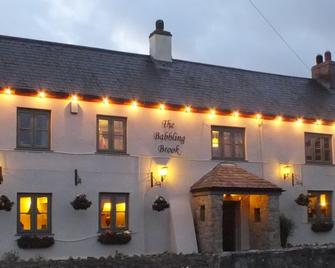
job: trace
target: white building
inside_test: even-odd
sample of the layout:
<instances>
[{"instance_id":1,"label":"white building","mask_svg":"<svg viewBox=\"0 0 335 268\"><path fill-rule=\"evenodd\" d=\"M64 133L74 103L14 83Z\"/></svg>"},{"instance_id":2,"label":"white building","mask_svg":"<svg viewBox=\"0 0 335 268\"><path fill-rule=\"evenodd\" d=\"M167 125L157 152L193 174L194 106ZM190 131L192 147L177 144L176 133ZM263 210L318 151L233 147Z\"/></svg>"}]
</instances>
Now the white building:
<instances>
[{"instance_id":1,"label":"white building","mask_svg":"<svg viewBox=\"0 0 335 268\"><path fill-rule=\"evenodd\" d=\"M71 256L100 256L120 252L127 254L154 253L167 251L187 253L201 251L244 250L252 248L279 247L279 212L293 220L297 226L288 243L294 244L335 242L332 224L334 205L335 174L332 138L335 113L335 65L328 52L324 61L319 55L312 71L312 79L269 74L177 60L171 57L171 33L164 31L163 21L157 21L155 30L150 36L150 56L10 37L0 35L0 195L6 195L14 204L10 211L5 211L6 204L0 205L0 255L15 248L24 259L38 255L48 258L59 258ZM92 205L86 210L75 210L70 204L79 194L85 194ZM158 196L163 196L171 206L159 212L151 208ZM49 242L42 237L52 237L55 242L50 247L41 249L22 249L18 247L18 238L22 248ZM97 241L99 234L108 230L112 232L102 237L118 244L107 245ZM300 194L309 199L308 206L300 206L294 201ZM36 242L34 236L43 241Z\"/></svg>"}]
</instances>

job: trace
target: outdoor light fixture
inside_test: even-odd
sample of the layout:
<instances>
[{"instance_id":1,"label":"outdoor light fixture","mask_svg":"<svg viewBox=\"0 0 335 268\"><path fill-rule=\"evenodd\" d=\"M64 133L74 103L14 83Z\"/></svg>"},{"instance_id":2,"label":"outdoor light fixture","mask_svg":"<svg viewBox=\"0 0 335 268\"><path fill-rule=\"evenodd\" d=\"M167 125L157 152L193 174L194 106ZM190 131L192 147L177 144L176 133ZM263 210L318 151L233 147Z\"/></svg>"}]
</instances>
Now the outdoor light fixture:
<instances>
[{"instance_id":1,"label":"outdoor light fixture","mask_svg":"<svg viewBox=\"0 0 335 268\"><path fill-rule=\"evenodd\" d=\"M0 166L0 184L4 183L3 182L3 179L2 166Z\"/></svg>"},{"instance_id":2,"label":"outdoor light fixture","mask_svg":"<svg viewBox=\"0 0 335 268\"><path fill-rule=\"evenodd\" d=\"M78 97L77 95L72 95L71 100L70 106L70 110L71 114L78 114L79 110Z\"/></svg>"},{"instance_id":3,"label":"outdoor light fixture","mask_svg":"<svg viewBox=\"0 0 335 268\"><path fill-rule=\"evenodd\" d=\"M289 179L291 179L292 183L292 186L294 186L295 182L294 183L295 177L295 176L292 165L287 164L283 164L285 165L282 165L281 170L282 176L284 180Z\"/></svg>"},{"instance_id":4,"label":"outdoor light fixture","mask_svg":"<svg viewBox=\"0 0 335 268\"><path fill-rule=\"evenodd\" d=\"M158 179L154 176L153 172L150 173L151 187L152 189L154 186L158 186L161 187L162 184L166 178L168 174L168 167L166 166L164 166L159 169L159 174L160 178Z\"/></svg>"},{"instance_id":5,"label":"outdoor light fixture","mask_svg":"<svg viewBox=\"0 0 335 268\"><path fill-rule=\"evenodd\" d=\"M78 174L78 170L76 168L74 171L74 183L76 187L77 185L82 183L82 179L80 178Z\"/></svg>"}]
</instances>

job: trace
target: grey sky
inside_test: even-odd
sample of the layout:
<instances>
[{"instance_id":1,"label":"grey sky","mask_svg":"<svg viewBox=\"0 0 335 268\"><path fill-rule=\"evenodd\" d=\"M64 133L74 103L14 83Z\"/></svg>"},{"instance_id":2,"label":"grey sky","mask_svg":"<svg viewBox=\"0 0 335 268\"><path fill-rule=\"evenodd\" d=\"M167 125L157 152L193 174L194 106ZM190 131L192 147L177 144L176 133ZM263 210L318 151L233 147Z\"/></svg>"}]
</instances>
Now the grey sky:
<instances>
[{"instance_id":1,"label":"grey sky","mask_svg":"<svg viewBox=\"0 0 335 268\"><path fill-rule=\"evenodd\" d=\"M90 46L137 53L148 54L148 35L154 28L155 19L162 18L165 22L165 28L173 34L173 57L188 60L254 70L299 76L310 76L310 72L297 59L259 15L247 0L172 0L166 1L142 0L11 0L0 0L1 19L0 28L0 34ZM326 50L331 50L335 55L335 0L252 0L297 52L308 66L313 66L317 52L322 54Z\"/></svg>"}]
</instances>

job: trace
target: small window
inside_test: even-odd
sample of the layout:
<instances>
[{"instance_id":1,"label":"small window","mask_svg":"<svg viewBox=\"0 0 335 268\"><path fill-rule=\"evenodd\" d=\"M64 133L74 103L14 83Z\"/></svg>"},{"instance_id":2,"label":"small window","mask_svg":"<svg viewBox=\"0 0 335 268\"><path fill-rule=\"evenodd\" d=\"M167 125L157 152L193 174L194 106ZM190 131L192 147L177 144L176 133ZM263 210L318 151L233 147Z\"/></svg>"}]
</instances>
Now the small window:
<instances>
[{"instance_id":1,"label":"small window","mask_svg":"<svg viewBox=\"0 0 335 268\"><path fill-rule=\"evenodd\" d=\"M125 153L126 153L126 118L106 116L97 116L97 150L100 152Z\"/></svg>"},{"instance_id":2,"label":"small window","mask_svg":"<svg viewBox=\"0 0 335 268\"><path fill-rule=\"evenodd\" d=\"M99 227L100 231L106 230L117 231L124 230L128 230L128 200L129 194L115 193L101 193L99 198L100 202L99 217Z\"/></svg>"},{"instance_id":3,"label":"small window","mask_svg":"<svg viewBox=\"0 0 335 268\"><path fill-rule=\"evenodd\" d=\"M50 149L50 111L32 109L18 108L17 113L17 148L26 149L33 149L46 150Z\"/></svg>"},{"instance_id":4,"label":"small window","mask_svg":"<svg viewBox=\"0 0 335 268\"><path fill-rule=\"evenodd\" d=\"M254 208L254 222L261 222L261 209L259 208Z\"/></svg>"},{"instance_id":5,"label":"small window","mask_svg":"<svg viewBox=\"0 0 335 268\"><path fill-rule=\"evenodd\" d=\"M245 141L244 143L245 135L245 128L226 127L212 126L211 132L211 136L212 158L214 159L237 160L245 160Z\"/></svg>"},{"instance_id":6,"label":"small window","mask_svg":"<svg viewBox=\"0 0 335 268\"><path fill-rule=\"evenodd\" d=\"M205 221L205 205L201 205L200 208L200 221Z\"/></svg>"},{"instance_id":7,"label":"small window","mask_svg":"<svg viewBox=\"0 0 335 268\"><path fill-rule=\"evenodd\" d=\"M18 194L18 223L17 230L19 234L26 233L51 233L51 194Z\"/></svg>"},{"instance_id":8,"label":"small window","mask_svg":"<svg viewBox=\"0 0 335 268\"><path fill-rule=\"evenodd\" d=\"M313 222L317 220L324 220L326 221L331 220L332 216L331 212L332 210L332 192L328 191L323 192L319 191L309 191L308 194L308 218L309 222Z\"/></svg>"},{"instance_id":9,"label":"small window","mask_svg":"<svg viewBox=\"0 0 335 268\"><path fill-rule=\"evenodd\" d=\"M332 137L331 135L321 134L309 133L305 133L305 156L306 162L323 163L332 163Z\"/></svg>"}]
</instances>

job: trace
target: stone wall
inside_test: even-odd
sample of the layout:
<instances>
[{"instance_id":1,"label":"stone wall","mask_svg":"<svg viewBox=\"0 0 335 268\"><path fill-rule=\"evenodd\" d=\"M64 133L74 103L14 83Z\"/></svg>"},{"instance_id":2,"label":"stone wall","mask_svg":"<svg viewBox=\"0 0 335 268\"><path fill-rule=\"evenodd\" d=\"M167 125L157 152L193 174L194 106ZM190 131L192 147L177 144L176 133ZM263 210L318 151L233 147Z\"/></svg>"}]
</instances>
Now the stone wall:
<instances>
[{"instance_id":1,"label":"stone wall","mask_svg":"<svg viewBox=\"0 0 335 268\"><path fill-rule=\"evenodd\" d=\"M214 254L198 254L182 255L168 254L145 256L135 256L129 257L121 255L117 255L113 257L101 258L74 259L64 260L43 260L39 259L26 261L5 260L0 262L0 268L31 268L35 267L46 268L58 268L63 267L79 268L92 267L131 268L139 267L144 268L154 268L158 267L163 268L215 268L219 267L224 268L265 268L269 267L274 268L290 267L299 268L327 268L335 267L335 245L329 246L312 247L298 248L294 248L283 250L273 250L261 251L257 250L241 252L227 253L212 255Z\"/></svg>"}]
</instances>

